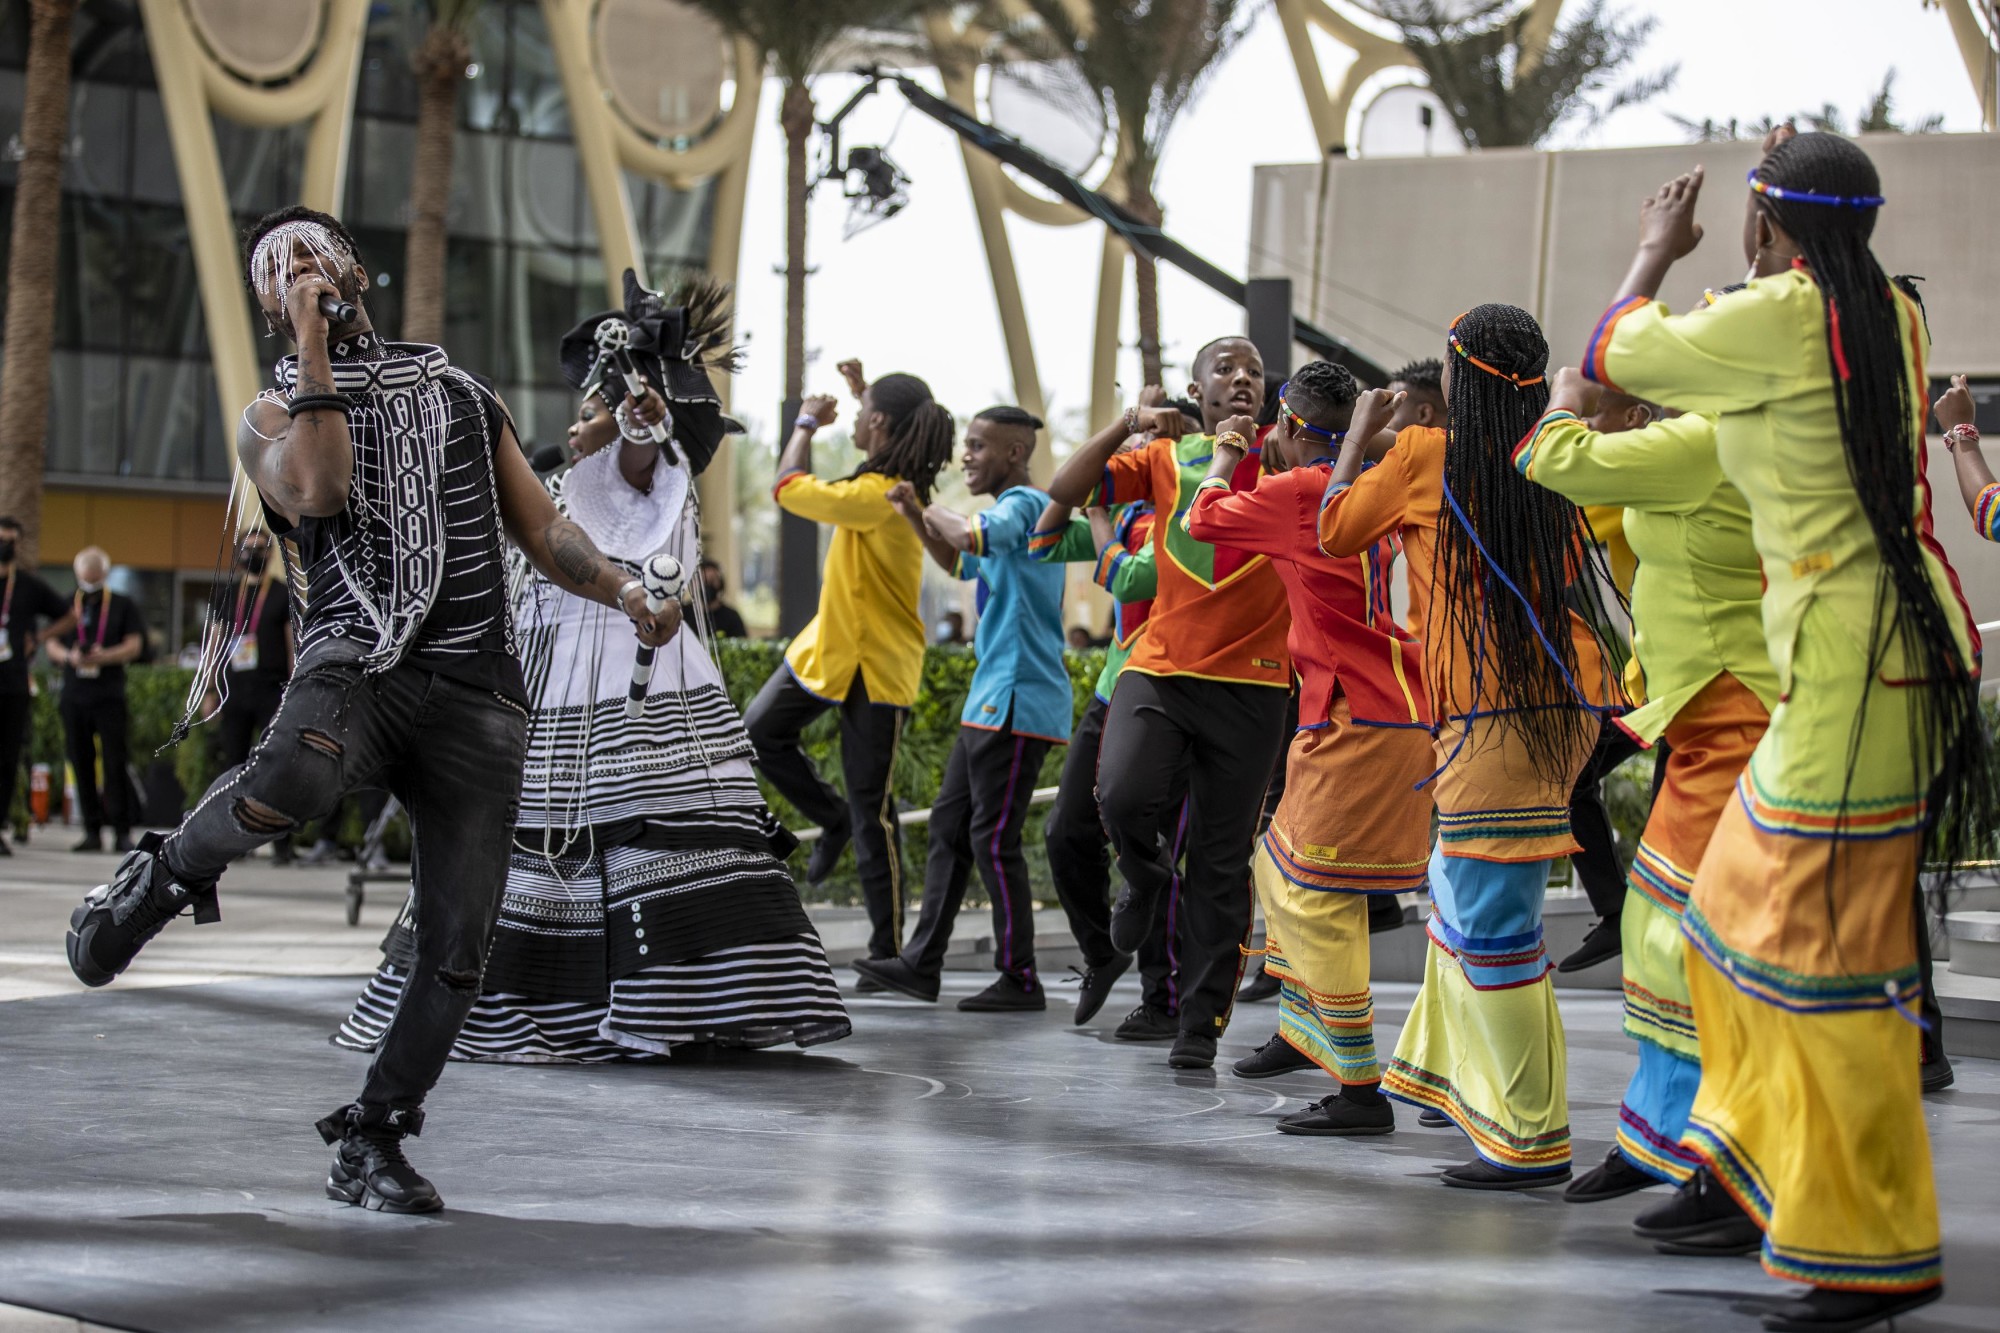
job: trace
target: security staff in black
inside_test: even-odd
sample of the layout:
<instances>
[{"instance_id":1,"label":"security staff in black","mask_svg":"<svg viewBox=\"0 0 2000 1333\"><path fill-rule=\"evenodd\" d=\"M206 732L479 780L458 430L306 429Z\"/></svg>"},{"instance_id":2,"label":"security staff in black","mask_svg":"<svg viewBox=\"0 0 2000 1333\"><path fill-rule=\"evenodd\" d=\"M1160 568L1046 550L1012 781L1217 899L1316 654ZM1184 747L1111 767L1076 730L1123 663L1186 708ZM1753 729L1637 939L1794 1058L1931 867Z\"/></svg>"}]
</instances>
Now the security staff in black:
<instances>
[{"instance_id":1,"label":"security staff in black","mask_svg":"<svg viewBox=\"0 0 2000 1333\"><path fill-rule=\"evenodd\" d=\"M129 728L125 666L143 655L146 634L137 604L106 587L110 562L104 551L92 546L79 553L72 564L78 581L72 607L76 627L48 644L51 661L63 666L60 706L69 764L86 833L71 850L81 853L103 852L102 832L108 821L114 832L114 850L131 852L130 833L136 815L130 771Z\"/></svg>"},{"instance_id":2,"label":"security staff in black","mask_svg":"<svg viewBox=\"0 0 2000 1333\"><path fill-rule=\"evenodd\" d=\"M5 829L11 810L24 747L31 725L33 699L28 666L43 641L64 633L74 625L72 606L19 561L23 529L12 516L0 516L0 857L12 855Z\"/></svg>"}]
</instances>

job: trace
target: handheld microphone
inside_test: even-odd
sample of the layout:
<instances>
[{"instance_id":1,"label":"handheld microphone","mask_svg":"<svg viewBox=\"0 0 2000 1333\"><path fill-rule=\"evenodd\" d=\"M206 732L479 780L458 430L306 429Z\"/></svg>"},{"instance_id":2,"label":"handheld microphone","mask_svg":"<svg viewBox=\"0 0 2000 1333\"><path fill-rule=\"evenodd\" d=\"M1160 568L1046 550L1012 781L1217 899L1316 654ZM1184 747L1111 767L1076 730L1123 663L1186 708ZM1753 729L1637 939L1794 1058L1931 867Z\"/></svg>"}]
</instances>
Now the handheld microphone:
<instances>
[{"instance_id":1,"label":"handheld microphone","mask_svg":"<svg viewBox=\"0 0 2000 1333\"><path fill-rule=\"evenodd\" d=\"M567 462L566 453L561 445L549 444L536 449L529 457L530 466L537 474L547 474L560 469Z\"/></svg>"},{"instance_id":2,"label":"handheld microphone","mask_svg":"<svg viewBox=\"0 0 2000 1333\"><path fill-rule=\"evenodd\" d=\"M686 588L686 573L677 558L665 553L658 553L648 558L642 569L641 579L646 591L648 609L655 613L663 610L668 601L679 597ZM627 700L626 712L629 719L637 719L642 714L657 649L642 643L637 652Z\"/></svg>"},{"instance_id":3,"label":"handheld microphone","mask_svg":"<svg viewBox=\"0 0 2000 1333\"><path fill-rule=\"evenodd\" d=\"M357 317L358 313L356 306L341 299L333 293L321 293L318 302L318 307L321 314L331 323L342 324L352 323Z\"/></svg>"}]
</instances>

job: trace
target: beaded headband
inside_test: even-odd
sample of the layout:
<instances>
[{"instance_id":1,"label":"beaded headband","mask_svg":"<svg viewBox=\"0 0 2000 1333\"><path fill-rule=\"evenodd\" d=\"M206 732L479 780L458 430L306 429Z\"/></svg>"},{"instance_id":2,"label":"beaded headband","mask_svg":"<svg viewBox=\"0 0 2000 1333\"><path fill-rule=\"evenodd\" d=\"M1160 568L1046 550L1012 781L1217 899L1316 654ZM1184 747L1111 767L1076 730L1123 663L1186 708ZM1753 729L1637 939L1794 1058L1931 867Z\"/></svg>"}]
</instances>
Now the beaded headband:
<instances>
[{"instance_id":1,"label":"beaded headband","mask_svg":"<svg viewBox=\"0 0 2000 1333\"><path fill-rule=\"evenodd\" d=\"M1528 377L1502 370L1475 356L1465 348L1455 333L1456 326L1469 312L1463 312L1454 319L1448 329L1448 340L1454 351L1470 364L1483 371L1514 384L1517 389L1541 383L1545 377L1540 374Z\"/></svg>"},{"instance_id":2,"label":"beaded headband","mask_svg":"<svg viewBox=\"0 0 2000 1333\"><path fill-rule=\"evenodd\" d=\"M1288 380L1279 389L1279 407L1282 414L1296 432L1329 442L1339 438L1336 432L1316 426L1305 420L1289 407L1286 395L1289 388Z\"/></svg>"},{"instance_id":3,"label":"beaded headband","mask_svg":"<svg viewBox=\"0 0 2000 1333\"><path fill-rule=\"evenodd\" d=\"M1757 169L1753 169L1747 179L1753 192L1778 200L1841 207L1866 208L1880 207L1886 203L1885 197L1877 195L1843 196L1829 195L1777 186L1759 179L1756 173Z\"/></svg>"}]
</instances>

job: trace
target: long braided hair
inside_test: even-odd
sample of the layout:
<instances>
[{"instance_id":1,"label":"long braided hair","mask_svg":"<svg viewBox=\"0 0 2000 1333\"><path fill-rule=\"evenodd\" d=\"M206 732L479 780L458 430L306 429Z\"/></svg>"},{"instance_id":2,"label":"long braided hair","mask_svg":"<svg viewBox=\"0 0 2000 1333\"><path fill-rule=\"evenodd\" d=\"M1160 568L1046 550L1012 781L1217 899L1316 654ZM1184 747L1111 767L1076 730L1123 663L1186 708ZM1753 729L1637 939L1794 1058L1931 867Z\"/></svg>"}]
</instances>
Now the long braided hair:
<instances>
[{"instance_id":1,"label":"long braided hair","mask_svg":"<svg viewBox=\"0 0 2000 1333\"><path fill-rule=\"evenodd\" d=\"M868 385L867 394L870 408L887 416L886 437L880 446L850 474L850 479L869 473L878 473L910 482L924 505L930 502L936 477L951 460L956 424L950 412L936 402L926 381L908 374L896 373L882 376Z\"/></svg>"},{"instance_id":2,"label":"long braided hair","mask_svg":"<svg viewBox=\"0 0 2000 1333\"><path fill-rule=\"evenodd\" d=\"M1793 239L1825 301L1825 324L1834 399L1847 469L1879 550L1881 564L1869 635L1868 674L1851 734L1837 830L1844 827L1871 694L1884 670L1920 682L1911 712L1910 754L1916 790L1938 798L1930 813L1928 854L1937 861L1959 862L2000 812L1992 740L1980 714L1976 674L1957 655L1953 625L1957 610L1946 605L1931 577L1917 508L1924 405L1905 370L1906 341L1898 323L1895 292L1868 245L1879 212L1880 180L1863 149L1835 134L1803 133L1777 146L1752 173L1758 206ZM1878 203L1825 203L1800 199L1801 193Z\"/></svg>"},{"instance_id":3,"label":"long braided hair","mask_svg":"<svg viewBox=\"0 0 2000 1333\"><path fill-rule=\"evenodd\" d=\"M1426 654L1434 698L1449 698L1453 653L1465 655L1475 684L1475 707L1492 709L1498 726L1518 736L1537 773L1548 781L1566 781L1578 753L1592 745L1599 723L1586 706L1606 701L1583 699L1569 617L1572 597L1601 601L1595 557L1580 510L1571 501L1522 477L1511 464L1512 449L1534 426L1548 406L1547 343L1533 316L1515 306L1487 303L1462 315L1451 328L1447 355L1453 357L1447 401L1446 493L1433 572L1434 602L1445 618L1444 645Z\"/></svg>"}]
</instances>

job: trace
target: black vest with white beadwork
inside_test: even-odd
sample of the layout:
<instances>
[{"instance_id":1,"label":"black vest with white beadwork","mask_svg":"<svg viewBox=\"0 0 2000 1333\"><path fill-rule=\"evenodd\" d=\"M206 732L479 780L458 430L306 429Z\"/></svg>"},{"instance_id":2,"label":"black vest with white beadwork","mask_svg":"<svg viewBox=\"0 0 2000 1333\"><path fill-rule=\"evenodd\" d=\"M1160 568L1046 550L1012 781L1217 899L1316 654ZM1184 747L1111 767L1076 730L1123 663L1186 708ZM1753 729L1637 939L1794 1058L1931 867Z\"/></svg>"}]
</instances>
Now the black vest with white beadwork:
<instances>
[{"instance_id":1,"label":"black vest with white beadwork","mask_svg":"<svg viewBox=\"0 0 2000 1333\"><path fill-rule=\"evenodd\" d=\"M431 345L389 343L379 360L332 362L334 387L349 400L348 428L355 461L346 509L328 518L304 517L287 536L298 552L293 572L299 656L329 638L346 639L361 647L366 668L383 671L406 660L523 698L507 594L494 461L505 413L490 392ZM276 366L280 400L297 391L297 358L287 357Z\"/></svg>"}]
</instances>

